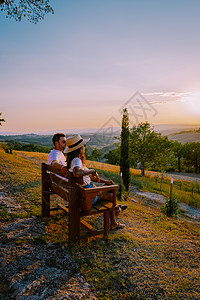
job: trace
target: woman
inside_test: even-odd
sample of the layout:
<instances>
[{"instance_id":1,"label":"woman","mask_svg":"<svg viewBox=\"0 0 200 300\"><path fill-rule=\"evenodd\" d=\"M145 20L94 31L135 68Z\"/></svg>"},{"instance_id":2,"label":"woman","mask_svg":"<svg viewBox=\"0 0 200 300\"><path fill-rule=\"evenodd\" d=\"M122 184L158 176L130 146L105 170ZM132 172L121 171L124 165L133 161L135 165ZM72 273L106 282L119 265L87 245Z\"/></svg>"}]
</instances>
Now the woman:
<instances>
[{"instance_id":1,"label":"woman","mask_svg":"<svg viewBox=\"0 0 200 300\"><path fill-rule=\"evenodd\" d=\"M70 172L73 172L74 177L77 178L77 182L78 182L85 188L90 188L95 187L91 181L102 183L104 183L107 185L114 184L112 180L108 180L100 179L95 169L88 169L86 166L85 151L85 147L86 143L90 140L90 138L84 139L79 135L75 135L68 137L66 142L67 146L64 151L64 153L67 153L67 167ZM116 229L124 228L126 226L123 224L117 223L115 219L115 213L110 211L110 217L111 223L110 228L111 230ZM108 193L103 195L103 199L107 200L112 201L113 197L112 193ZM102 191L92 200L94 205L102 196Z\"/></svg>"}]
</instances>

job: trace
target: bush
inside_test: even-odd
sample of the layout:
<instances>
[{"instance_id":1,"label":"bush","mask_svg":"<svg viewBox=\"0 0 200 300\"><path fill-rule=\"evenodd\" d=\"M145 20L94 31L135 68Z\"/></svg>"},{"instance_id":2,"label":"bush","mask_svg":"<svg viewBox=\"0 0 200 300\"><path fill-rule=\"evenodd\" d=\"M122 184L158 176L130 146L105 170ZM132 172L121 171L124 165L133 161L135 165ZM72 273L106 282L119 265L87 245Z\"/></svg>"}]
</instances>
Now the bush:
<instances>
[{"instance_id":1,"label":"bush","mask_svg":"<svg viewBox=\"0 0 200 300\"><path fill-rule=\"evenodd\" d=\"M165 214L167 215L167 217L171 218L175 218L177 217L180 210L179 203L178 199L177 201L173 196L172 199L167 199L165 205L161 207L161 211Z\"/></svg>"}]
</instances>

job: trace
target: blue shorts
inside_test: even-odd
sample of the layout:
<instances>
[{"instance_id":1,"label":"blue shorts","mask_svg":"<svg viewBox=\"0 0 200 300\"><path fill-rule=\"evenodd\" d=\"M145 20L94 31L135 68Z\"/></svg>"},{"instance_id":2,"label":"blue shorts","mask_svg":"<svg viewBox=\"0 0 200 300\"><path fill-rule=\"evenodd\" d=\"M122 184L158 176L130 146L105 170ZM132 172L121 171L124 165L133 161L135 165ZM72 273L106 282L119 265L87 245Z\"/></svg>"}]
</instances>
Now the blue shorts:
<instances>
[{"instance_id":1,"label":"blue shorts","mask_svg":"<svg viewBox=\"0 0 200 300\"><path fill-rule=\"evenodd\" d=\"M95 187L91 181L90 184L83 186L85 188L91 188ZM96 196L95 197L93 200L92 204L95 204L98 200L98 195Z\"/></svg>"}]
</instances>

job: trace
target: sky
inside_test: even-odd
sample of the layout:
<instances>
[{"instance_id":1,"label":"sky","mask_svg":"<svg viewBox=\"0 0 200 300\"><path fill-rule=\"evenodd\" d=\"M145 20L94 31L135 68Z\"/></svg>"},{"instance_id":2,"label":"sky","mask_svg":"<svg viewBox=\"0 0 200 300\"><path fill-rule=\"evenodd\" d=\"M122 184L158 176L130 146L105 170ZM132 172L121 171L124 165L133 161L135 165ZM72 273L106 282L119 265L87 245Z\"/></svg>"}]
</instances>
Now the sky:
<instances>
[{"instance_id":1,"label":"sky","mask_svg":"<svg viewBox=\"0 0 200 300\"><path fill-rule=\"evenodd\" d=\"M6 18L5 12L0 12L0 111L6 122L0 126L0 132L21 132L32 133L52 130L88 128L100 128L120 125L123 107L127 107L131 124L147 121L153 124L200 124L200 22L199 14L200 8L200 0L170 0L166 1L156 0L59 0L50 2L55 14L47 14L43 20L36 24L30 23L25 19L18 23L12 18Z\"/></svg>"}]
</instances>

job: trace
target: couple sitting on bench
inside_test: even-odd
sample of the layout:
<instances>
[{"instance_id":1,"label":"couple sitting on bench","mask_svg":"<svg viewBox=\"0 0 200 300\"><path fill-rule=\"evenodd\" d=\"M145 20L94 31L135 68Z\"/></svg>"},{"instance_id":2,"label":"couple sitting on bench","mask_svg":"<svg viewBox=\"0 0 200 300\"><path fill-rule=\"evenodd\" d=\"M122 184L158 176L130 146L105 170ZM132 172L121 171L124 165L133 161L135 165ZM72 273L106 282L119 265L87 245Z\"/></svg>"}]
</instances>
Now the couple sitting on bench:
<instances>
[{"instance_id":1,"label":"couple sitting on bench","mask_svg":"<svg viewBox=\"0 0 200 300\"><path fill-rule=\"evenodd\" d=\"M96 186L92 182L104 183L106 185L110 185L114 184L112 180L108 180L100 179L95 169L90 169L86 167L85 151L85 147L86 143L91 139L88 138L84 139L79 135L75 135L71 136L66 139L65 134L55 134L52 140L54 144L55 149L51 151L48 157L48 164L52 165L56 168L61 170L64 176L67 176L67 172L72 172L77 182L85 188L91 188ZM111 230L124 228L126 226L123 224L117 223L115 217L115 212L110 210L110 228ZM103 198L104 200L113 201L113 197L112 193L99 192L99 193L93 200L92 204L94 204ZM119 205L119 210L123 210L128 207L124 205ZM62 151L67 154L67 164L66 159Z\"/></svg>"}]
</instances>

